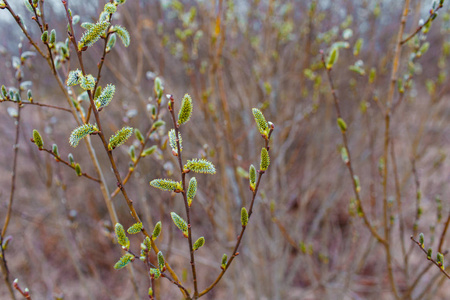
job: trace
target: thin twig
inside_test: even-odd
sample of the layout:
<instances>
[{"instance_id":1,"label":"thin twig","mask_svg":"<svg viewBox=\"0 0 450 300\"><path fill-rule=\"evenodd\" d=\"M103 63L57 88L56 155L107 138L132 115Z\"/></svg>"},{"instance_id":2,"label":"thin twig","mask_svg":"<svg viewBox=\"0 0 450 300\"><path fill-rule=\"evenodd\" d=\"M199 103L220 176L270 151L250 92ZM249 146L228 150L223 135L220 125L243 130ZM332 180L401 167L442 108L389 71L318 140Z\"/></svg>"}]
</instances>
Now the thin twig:
<instances>
[{"instance_id":1,"label":"thin twig","mask_svg":"<svg viewBox=\"0 0 450 300\"><path fill-rule=\"evenodd\" d=\"M204 290L199 293L199 297L203 296L215 287L221 279L230 266L235 257L237 257L239 254L238 250L246 229L248 225L242 227L241 231L238 237L234 248L232 254L227 263L213 283ZM265 171L258 171L258 176L257 180L256 185L252 193L252 198L248 212L248 222L249 222L253 211L253 207L259 187L261 180L262 175L266 172ZM271 135L273 131L273 128L271 128L267 138L265 138L265 147L269 152L269 143Z\"/></svg>"},{"instance_id":2,"label":"thin twig","mask_svg":"<svg viewBox=\"0 0 450 300\"><path fill-rule=\"evenodd\" d=\"M434 10L430 10L430 14L427 20L421 25L412 33L406 38L402 40L401 39L400 45L402 45L406 43L421 31L423 27L427 25L428 23L432 21L433 17L443 6L443 4L439 4L439 6Z\"/></svg>"},{"instance_id":3,"label":"thin twig","mask_svg":"<svg viewBox=\"0 0 450 300\"><path fill-rule=\"evenodd\" d=\"M347 153L348 158L348 162L346 164L350 174L351 180L353 184L353 189L358 205L359 206L364 223L371 233L377 240L379 242L382 244L388 243L385 241L371 224L366 214L360 197L360 193L358 191L357 185L354 179L354 172L351 157L351 153L348 144L346 132L341 130L344 146ZM326 68L325 58L322 52L322 62L324 66L327 71L327 76L333 98L336 110L337 118L341 118L341 114L340 109L339 100L336 94L331 74L331 69Z\"/></svg>"},{"instance_id":4,"label":"thin twig","mask_svg":"<svg viewBox=\"0 0 450 300\"><path fill-rule=\"evenodd\" d=\"M190 208L188 202L186 188L186 178L185 180L186 173L184 171L181 153L180 138L181 140L179 126L177 123L174 111L174 99L172 95L170 97L169 109L173 122L176 135L177 150L177 154L178 162L181 174L182 182L182 188L183 186L182 192L185 208L187 218L188 228L188 241L190 256L190 262L192 271L194 287L194 299L198 299L198 291L196 271L194 251L193 247L192 238L192 232L190 218Z\"/></svg>"},{"instance_id":5,"label":"thin twig","mask_svg":"<svg viewBox=\"0 0 450 300\"><path fill-rule=\"evenodd\" d=\"M135 221L142 223L134 207L133 202L129 197L124 186L119 172L112 154L112 151L108 149L108 144L104 136L98 110L96 108L94 101L92 92L88 89L88 94L90 102L99 130L98 136L99 136L101 140L108 157L115 176L117 181L117 185L120 189L124 197L129 209L132 216ZM82 51L78 50L77 40L75 39L72 21L68 8L68 4L66 0L62 0L66 13L69 23L70 30L68 33L71 41L77 54L78 60L83 74L87 74L83 62ZM166 267L169 272L177 283L181 285L179 280L176 274L166 262ZM151 239L152 244L152 248L155 252L155 253L159 252L153 240ZM150 236L144 227L141 232L146 236L150 237ZM190 296L188 294L186 295L184 290L180 288L181 292L186 296Z\"/></svg>"},{"instance_id":6,"label":"thin twig","mask_svg":"<svg viewBox=\"0 0 450 300\"><path fill-rule=\"evenodd\" d=\"M450 276L440 264L432 258L428 256L428 254L426 250L422 247L421 243L415 240L413 236L410 236L411 240L416 243L423 252L427 255L427 259L437 266L442 273L449 279L450 279Z\"/></svg>"},{"instance_id":7,"label":"thin twig","mask_svg":"<svg viewBox=\"0 0 450 300\"><path fill-rule=\"evenodd\" d=\"M36 106L52 108L54 109L61 110L71 113L71 110L66 108L61 107L52 105L39 103L35 102L21 102L22 105L36 105ZM0 99L0 103L3 102L17 102L10 99L2 99L1 101Z\"/></svg>"},{"instance_id":8,"label":"thin twig","mask_svg":"<svg viewBox=\"0 0 450 300\"><path fill-rule=\"evenodd\" d=\"M40 149L40 151L44 151L48 153L54 157L57 162L60 162L75 170L75 166L66 161L59 156L57 155L51 150L43 148ZM89 179L98 183L100 183L102 182L98 179L91 176L86 173L82 172L79 176L83 176ZM32 140L31 138L31 142L34 142L33 138Z\"/></svg>"}]
</instances>

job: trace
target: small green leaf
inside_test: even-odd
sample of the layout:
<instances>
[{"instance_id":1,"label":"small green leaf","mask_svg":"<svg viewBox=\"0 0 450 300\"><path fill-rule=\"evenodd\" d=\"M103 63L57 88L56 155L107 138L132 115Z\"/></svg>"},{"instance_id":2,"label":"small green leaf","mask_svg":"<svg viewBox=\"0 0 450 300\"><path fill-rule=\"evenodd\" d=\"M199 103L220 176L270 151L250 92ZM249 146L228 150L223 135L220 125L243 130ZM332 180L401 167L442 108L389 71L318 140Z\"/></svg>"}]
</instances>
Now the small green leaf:
<instances>
[{"instance_id":1,"label":"small green leaf","mask_svg":"<svg viewBox=\"0 0 450 300\"><path fill-rule=\"evenodd\" d=\"M243 227L247 226L248 222L248 213L245 207L242 207L241 212L241 223Z\"/></svg>"},{"instance_id":2,"label":"small green leaf","mask_svg":"<svg viewBox=\"0 0 450 300\"><path fill-rule=\"evenodd\" d=\"M79 163L76 163L75 168L75 169L77 176L82 176L82 174L81 167Z\"/></svg>"},{"instance_id":3,"label":"small green leaf","mask_svg":"<svg viewBox=\"0 0 450 300\"><path fill-rule=\"evenodd\" d=\"M270 160L269 155L267 149L263 147L261 151L261 155L260 170L263 171L267 170L268 167L270 163Z\"/></svg>"},{"instance_id":4,"label":"small green leaf","mask_svg":"<svg viewBox=\"0 0 450 300\"><path fill-rule=\"evenodd\" d=\"M197 250L204 245L205 241L205 238L203 237L201 237L194 243L193 248L194 252L195 251Z\"/></svg>"},{"instance_id":5,"label":"small green leaf","mask_svg":"<svg viewBox=\"0 0 450 300\"><path fill-rule=\"evenodd\" d=\"M429 247L427 253L427 259L431 259L432 257L432 249L433 248Z\"/></svg>"},{"instance_id":6,"label":"small green leaf","mask_svg":"<svg viewBox=\"0 0 450 300\"><path fill-rule=\"evenodd\" d=\"M69 139L69 142L72 147L76 147L81 139L85 138L88 135L98 131L97 125L93 125L88 123L80 126L73 130Z\"/></svg>"},{"instance_id":7,"label":"small green leaf","mask_svg":"<svg viewBox=\"0 0 450 300\"><path fill-rule=\"evenodd\" d=\"M112 150L118 147L124 143L125 143L127 139L131 136L133 132L133 128L126 126L121 129L114 134L114 135L110 137L108 146L108 150Z\"/></svg>"},{"instance_id":8,"label":"small green leaf","mask_svg":"<svg viewBox=\"0 0 450 300\"><path fill-rule=\"evenodd\" d=\"M139 222L132 225L132 226L128 228L127 232L130 234L136 234L142 231L143 226L142 222Z\"/></svg>"},{"instance_id":9,"label":"small green leaf","mask_svg":"<svg viewBox=\"0 0 450 300\"><path fill-rule=\"evenodd\" d=\"M187 198L189 207L190 207L195 196L197 191L197 182L195 177L192 177L189 182L189 185L187 193Z\"/></svg>"},{"instance_id":10,"label":"small green leaf","mask_svg":"<svg viewBox=\"0 0 450 300\"><path fill-rule=\"evenodd\" d=\"M197 173L202 173L215 174L216 170L213 164L210 162L204 159L191 159L193 160L188 160L184 167L185 170L190 170Z\"/></svg>"},{"instance_id":11,"label":"small green leaf","mask_svg":"<svg viewBox=\"0 0 450 300\"><path fill-rule=\"evenodd\" d=\"M168 179L155 179L150 182L150 185L161 190L166 191L174 191L181 188L181 184L178 182Z\"/></svg>"},{"instance_id":12,"label":"small green leaf","mask_svg":"<svg viewBox=\"0 0 450 300\"><path fill-rule=\"evenodd\" d=\"M120 223L116 223L115 228L116 237L119 244L123 247L127 249L129 249L130 245L130 242L127 236L123 227Z\"/></svg>"},{"instance_id":13,"label":"small green leaf","mask_svg":"<svg viewBox=\"0 0 450 300\"><path fill-rule=\"evenodd\" d=\"M162 224L161 226L161 221L159 221L155 226L155 227L152 234L153 239L154 239L158 238L161 232Z\"/></svg>"},{"instance_id":14,"label":"small green leaf","mask_svg":"<svg viewBox=\"0 0 450 300\"><path fill-rule=\"evenodd\" d=\"M188 226L185 220L183 219L178 215L174 212L171 212L171 217L174 223L177 227L179 229L183 232L183 234L187 239L188 235Z\"/></svg>"},{"instance_id":15,"label":"small green leaf","mask_svg":"<svg viewBox=\"0 0 450 300\"><path fill-rule=\"evenodd\" d=\"M192 99L188 94L185 94L182 101L181 107L179 111L178 118L178 124L181 125L186 123L190 118L191 117L193 108Z\"/></svg>"},{"instance_id":16,"label":"small green leaf","mask_svg":"<svg viewBox=\"0 0 450 300\"><path fill-rule=\"evenodd\" d=\"M118 262L114 265L114 269L120 269L124 267L134 260L135 256L129 253L126 253L126 254L122 256Z\"/></svg>"},{"instance_id":17,"label":"small green leaf","mask_svg":"<svg viewBox=\"0 0 450 300\"><path fill-rule=\"evenodd\" d=\"M33 138L34 142L39 149L42 149L44 144L43 140L39 132L35 129L33 131Z\"/></svg>"}]
</instances>

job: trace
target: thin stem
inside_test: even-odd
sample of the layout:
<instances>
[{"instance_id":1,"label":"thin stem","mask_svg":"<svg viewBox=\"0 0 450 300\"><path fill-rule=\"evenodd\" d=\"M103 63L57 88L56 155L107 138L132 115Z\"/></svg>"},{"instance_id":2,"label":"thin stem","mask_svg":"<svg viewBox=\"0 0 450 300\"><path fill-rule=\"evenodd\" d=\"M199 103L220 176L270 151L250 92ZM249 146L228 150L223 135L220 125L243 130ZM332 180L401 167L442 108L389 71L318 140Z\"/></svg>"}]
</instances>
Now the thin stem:
<instances>
[{"instance_id":1,"label":"thin stem","mask_svg":"<svg viewBox=\"0 0 450 300\"><path fill-rule=\"evenodd\" d=\"M142 153L144 152L145 148L145 146L149 140L152 133L156 131L158 129L152 125L149 130L148 130L144 140L141 144L141 147L135 161L133 163L133 167L129 169L127 174L124 178L123 180L123 184L126 184L135 170L142 157ZM156 116L154 120L159 120L160 108L160 103L158 103ZM116 187L116 190L111 194L111 198L115 197L120 191L120 189Z\"/></svg>"},{"instance_id":2,"label":"thin stem","mask_svg":"<svg viewBox=\"0 0 450 300\"><path fill-rule=\"evenodd\" d=\"M448 217L444 226L444 229L441 235L438 248L438 252L441 252L442 250L442 248L446 234L448 228L450 223L450 213L449 211Z\"/></svg>"},{"instance_id":3,"label":"thin stem","mask_svg":"<svg viewBox=\"0 0 450 300\"><path fill-rule=\"evenodd\" d=\"M169 112L170 112L173 122L176 135L177 151L177 156L180 170L182 179L182 185L183 189L181 193L182 193L184 202L187 219L188 227L188 241L190 256L190 262L192 271L194 287L194 299L198 299L198 292L197 279L196 272L195 259L192 240L192 233L190 217L190 209L187 198L186 189L186 181L185 177L187 172L184 172L181 153L180 138L179 126L177 123L174 111L174 100L173 96L170 96Z\"/></svg>"},{"instance_id":4,"label":"thin stem","mask_svg":"<svg viewBox=\"0 0 450 300\"><path fill-rule=\"evenodd\" d=\"M362 216L364 223L374 237L382 244L386 244L388 242L384 239L383 239L373 226L371 224L364 210L358 189L357 185L354 179L354 172L351 157L351 153L348 144L346 132L341 130L344 147L347 153L348 157L348 161L346 164L350 174L351 180L353 184L353 190ZM331 74L331 69L328 69L326 66L324 54L322 52L322 62L324 67L327 71L327 76L333 98L336 110L337 118L341 118L341 114L340 109L339 100L336 94L333 81Z\"/></svg>"},{"instance_id":5,"label":"thin stem","mask_svg":"<svg viewBox=\"0 0 450 300\"><path fill-rule=\"evenodd\" d=\"M431 10L428 19L421 25L412 33L406 38L402 40L401 39L400 45L402 45L406 43L421 31L423 27L425 27L428 23L432 21L433 17L437 11L439 11L443 6L443 4L440 4L435 10Z\"/></svg>"},{"instance_id":6,"label":"thin stem","mask_svg":"<svg viewBox=\"0 0 450 300\"><path fill-rule=\"evenodd\" d=\"M450 279L450 276L440 264L436 261L433 258L429 257L427 252L417 240L415 240L413 236L410 236L411 240L418 245L421 250L427 255L427 259L437 266L442 273L449 279Z\"/></svg>"},{"instance_id":7,"label":"thin stem","mask_svg":"<svg viewBox=\"0 0 450 300\"><path fill-rule=\"evenodd\" d=\"M75 166L64 160L59 156L58 156L52 151L48 149L42 148L41 147L40 151L44 151L50 154L54 157L57 162L60 162L75 170ZM89 179L98 183L100 183L102 182L98 179L91 176L86 173L82 172L80 176L83 176ZM32 142L34 142L33 139Z\"/></svg>"},{"instance_id":8,"label":"thin stem","mask_svg":"<svg viewBox=\"0 0 450 300\"><path fill-rule=\"evenodd\" d=\"M52 108L54 109L61 110L71 113L71 110L66 108L61 107L52 105L39 103L35 102L21 102L22 105L36 105L36 106ZM0 100L0 104L2 102L16 102L10 99L6 99L8 100Z\"/></svg>"},{"instance_id":9,"label":"thin stem","mask_svg":"<svg viewBox=\"0 0 450 300\"><path fill-rule=\"evenodd\" d=\"M248 225L247 226L243 226L237 240L231 256L226 265L218 276L213 283L204 290L199 293L199 298L200 297L206 294L216 286L230 266L235 257L239 255L238 250L246 229ZM252 193L252 197L250 205L248 212L248 223L250 219L253 212L253 207L260 184L262 176L266 171L258 171L258 176L256 184L254 189ZM265 140L265 147L269 152L269 142L271 135L273 131L273 128L271 128L268 136Z\"/></svg>"},{"instance_id":10,"label":"thin stem","mask_svg":"<svg viewBox=\"0 0 450 300\"><path fill-rule=\"evenodd\" d=\"M88 94L90 102L99 130L98 136L99 136L101 140L108 157L115 176L117 181L117 185L121 191L124 197L133 218L136 222L140 222L142 223L134 207L133 202L129 197L125 189L119 172L112 154L112 151L108 149L108 145L104 136L98 110L96 108L94 101L92 92L88 89ZM65 8L66 14L69 21L70 31L68 32L70 41L71 40L77 54L78 60L83 74L87 74L83 63L82 52L78 48L74 33L72 22L68 9L68 1L63 0L62 2ZM179 280L175 273L166 261L166 267L169 272L177 283L181 285ZM156 252L160 252L151 238L152 244L152 249ZM150 237L150 236L144 227L141 232L146 236ZM184 290L180 288L181 292L186 296L190 295L185 293L185 288Z\"/></svg>"}]
</instances>

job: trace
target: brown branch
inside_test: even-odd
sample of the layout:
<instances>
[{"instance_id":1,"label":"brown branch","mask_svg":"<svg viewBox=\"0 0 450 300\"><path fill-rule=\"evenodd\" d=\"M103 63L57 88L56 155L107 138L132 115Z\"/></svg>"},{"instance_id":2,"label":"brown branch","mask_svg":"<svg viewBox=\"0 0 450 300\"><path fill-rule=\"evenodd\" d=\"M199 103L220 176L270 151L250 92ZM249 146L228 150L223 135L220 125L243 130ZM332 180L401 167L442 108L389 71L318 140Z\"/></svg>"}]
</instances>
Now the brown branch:
<instances>
[{"instance_id":1,"label":"brown branch","mask_svg":"<svg viewBox=\"0 0 450 300\"><path fill-rule=\"evenodd\" d=\"M52 151L48 149L42 148L38 149L41 151L44 151L50 154L54 157L57 162L60 162L75 170L75 166L64 160L59 156L58 156ZM81 173L80 177L81 176L83 176L89 179L98 183L100 183L102 182L98 179L91 176L86 173ZM31 140L34 144L34 140L32 138Z\"/></svg>"},{"instance_id":2,"label":"brown branch","mask_svg":"<svg viewBox=\"0 0 450 300\"><path fill-rule=\"evenodd\" d=\"M427 25L428 23L432 21L433 17L443 6L443 4L441 4L434 10L430 10L430 13L428 19L421 25L412 33L406 38L400 41L400 45L402 45L406 43L421 31L423 27Z\"/></svg>"},{"instance_id":3,"label":"brown branch","mask_svg":"<svg viewBox=\"0 0 450 300\"><path fill-rule=\"evenodd\" d=\"M450 223L450 213L449 211L448 217L444 226L444 229L441 235L438 248L438 252L441 252L442 250L442 248L446 234L447 231Z\"/></svg>"},{"instance_id":4,"label":"brown branch","mask_svg":"<svg viewBox=\"0 0 450 300\"><path fill-rule=\"evenodd\" d=\"M413 236L410 236L411 240L418 245L421 250L427 255L427 259L437 266L442 273L449 279L450 279L450 276L440 264L432 258L428 256L428 254L426 250L422 247L421 243L415 240Z\"/></svg>"},{"instance_id":5,"label":"brown branch","mask_svg":"<svg viewBox=\"0 0 450 300\"><path fill-rule=\"evenodd\" d=\"M24 105L36 105L36 106L52 108L54 109L61 110L71 113L71 110L66 108L61 107L52 105L39 103L35 102L22 102L19 104ZM0 100L0 104L2 102L17 102L10 99L2 99L4 100Z\"/></svg>"},{"instance_id":6,"label":"brown branch","mask_svg":"<svg viewBox=\"0 0 450 300\"><path fill-rule=\"evenodd\" d=\"M354 179L354 172L351 157L351 153L348 144L346 132L341 130L344 147L347 153L348 157L348 161L346 164L350 174L351 180L353 184L353 190L362 216L364 223L374 237L382 244L386 244L388 242L384 239L383 239L373 226L371 224L364 210L358 189L356 183ZM340 109L339 100L337 96L331 74L331 70L326 67L324 54L322 51L322 62L324 67L327 71L327 76L333 98L336 110L337 118L341 118L341 114Z\"/></svg>"},{"instance_id":7,"label":"brown branch","mask_svg":"<svg viewBox=\"0 0 450 300\"><path fill-rule=\"evenodd\" d=\"M99 136L106 152L115 176L117 181L117 185L120 189L124 197L131 214L134 220L138 222L142 223L134 207L133 202L129 197L124 186L119 172L112 154L112 151L108 149L108 145L104 136L98 110L96 108L94 101L92 92L88 90L88 94L90 102L99 130L98 136ZM65 8L67 18L68 18L70 30L68 34L77 54L78 60L83 74L87 74L83 62L82 51L78 50L78 46L75 37L72 23L72 19L69 13L68 8L68 1L64 0L62 2ZM170 266L166 263L166 267L167 269L174 279L174 280L180 284L180 282L177 276ZM160 252L151 238L152 248L156 252L154 253ZM150 238L150 236L144 227L141 232L146 236ZM180 289L185 296L189 296L188 294L186 295L184 290Z\"/></svg>"},{"instance_id":8,"label":"brown branch","mask_svg":"<svg viewBox=\"0 0 450 300\"><path fill-rule=\"evenodd\" d=\"M135 161L133 162L133 166L129 169L127 174L124 178L123 180L123 184L126 184L135 170L142 157L142 153L144 152L145 148L145 146L149 140L152 133L156 131L157 128L152 125L148 131L143 142L141 142L141 147ZM160 102L158 102L156 115L155 120L159 120L160 108ZM111 194L111 198L115 197L120 191L120 189L116 187L116 190Z\"/></svg>"},{"instance_id":9,"label":"brown branch","mask_svg":"<svg viewBox=\"0 0 450 300\"><path fill-rule=\"evenodd\" d=\"M231 256L226 265L218 276L213 283L200 293L199 292L199 297L203 296L215 287L221 279L230 266L235 257L239 255L238 250L246 229L248 225L247 226L243 226L237 240ZM248 222L249 222L253 211L253 207L259 187L262 175L266 172L259 170L258 173L258 177L255 188L252 193L252 198L248 212ZM271 128L267 138L265 138L265 147L269 152L269 142L271 135L273 131L273 128Z\"/></svg>"},{"instance_id":10,"label":"brown branch","mask_svg":"<svg viewBox=\"0 0 450 300\"><path fill-rule=\"evenodd\" d=\"M182 161L180 141L181 140L179 126L177 123L174 111L174 99L171 94L169 105L169 111L171 115L176 135L177 150L177 154L178 162L181 174L182 181L182 185L183 189L181 193L182 193L184 202L187 219L188 227L188 242L190 254L190 262L192 271L194 287L194 299L198 299L198 289L196 271L194 251L193 247L192 238L192 232L190 218L190 208L188 202L186 188L186 178L185 180L186 173L184 170Z\"/></svg>"}]
</instances>

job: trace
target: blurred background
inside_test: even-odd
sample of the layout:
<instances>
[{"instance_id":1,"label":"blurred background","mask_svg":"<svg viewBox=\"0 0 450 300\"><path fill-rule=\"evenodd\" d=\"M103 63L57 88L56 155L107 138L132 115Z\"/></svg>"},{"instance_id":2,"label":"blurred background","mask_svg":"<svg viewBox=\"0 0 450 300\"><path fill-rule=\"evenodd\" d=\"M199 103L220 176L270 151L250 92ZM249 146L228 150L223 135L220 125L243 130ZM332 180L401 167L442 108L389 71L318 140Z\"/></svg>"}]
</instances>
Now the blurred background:
<instances>
[{"instance_id":1,"label":"blurred background","mask_svg":"<svg viewBox=\"0 0 450 300\"><path fill-rule=\"evenodd\" d=\"M395 46L404 1L376 0L294 1L272 0L172 0L160 1L128 0L113 16L112 24L123 25L130 32L131 42L127 49L119 42L106 57L99 85L116 84L115 100L100 114L107 137L126 124L147 133L152 123L151 110L156 105L153 90L155 77L161 77L166 93L174 94L178 108L185 93L191 94L195 105L191 121L183 127L183 158L206 157L216 165L217 175L196 175L199 186L191 215L194 238L204 236L207 242L196 254L200 291L209 286L220 272L222 253L231 253L240 229L240 209L251 200L247 171L251 163L258 167L262 141L250 110L257 106L275 126L270 146L271 164L262 181L254 211L237 257L217 287L204 299L395 299L388 277L385 249L371 234L359 215L350 176L341 158L342 136L336 124L336 111L320 53L339 46L339 57L331 72L347 129L353 167L360 180L362 202L367 217L380 233L383 228L383 146L385 134L384 109L390 79ZM48 149L56 143L64 160L70 152L86 174L96 175L84 144L72 149L67 140L77 124L70 113L45 107L26 105L21 111L20 141L14 201L8 233L13 238L5 254L12 279L29 288L34 299L144 299L148 290L148 277L142 263L133 263L139 296L134 294L129 271L112 269L122 252L114 240L112 222L97 182L81 177L30 142L33 128L40 132ZM442 235L449 212L449 191L450 103L450 9L446 2L426 34L422 31L403 47L392 111L387 185L391 236L390 243L394 281L401 299L445 299L449 291L449 281L409 238L424 232L426 246L435 249L443 238L443 251L448 250L448 236ZM157 152L141 160L125 187L147 229L162 220L163 230L157 244L188 289L193 287L186 243L169 217L172 210L184 217L184 205L180 196L151 188L148 182L156 178L178 178L177 160L166 145L171 122L164 96L160 116L167 123L151 136L147 146L157 145ZM15 129L14 103L0 102L0 221L3 225L9 201ZM35 51L7 10L0 10L0 83L8 88L17 86L13 58L20 56L17 44L22 43L23 51ZM70 108L46 61L38 55L26 60L22 75L36 102ZM83 32L80 23L96 21L106 2L102 1L70 1L71 12L81 18L74 27L78 40ZM45 0L45 15L51 29L55 29L57 42L66 41L67 21L62 3ZM408 36L429 17L434 1L411 0L404 36ZM9 1L15 12L20 14L32 38L42 46L40 31L22 1ZM115 178L98 137L90 137L111 192L116 188ZM141 147L134 137L113 152L123 177L130 166L129 146ZM95 75L103 49L100 41L83 54L87 71ZM134 223L121 193L112 198L120 221L126 228ZM162 278L157 289L161 299L182 299L178 289ZM71 60L63 62L57 72L65 81L68 71L79 67L71 44ZM70 94L87 112L88 104L75 88ZM0 299L9 299L5 283L1 281ZM141 237L131 236L132 247L137 253Z\"/></svg>"}]
</instances>

